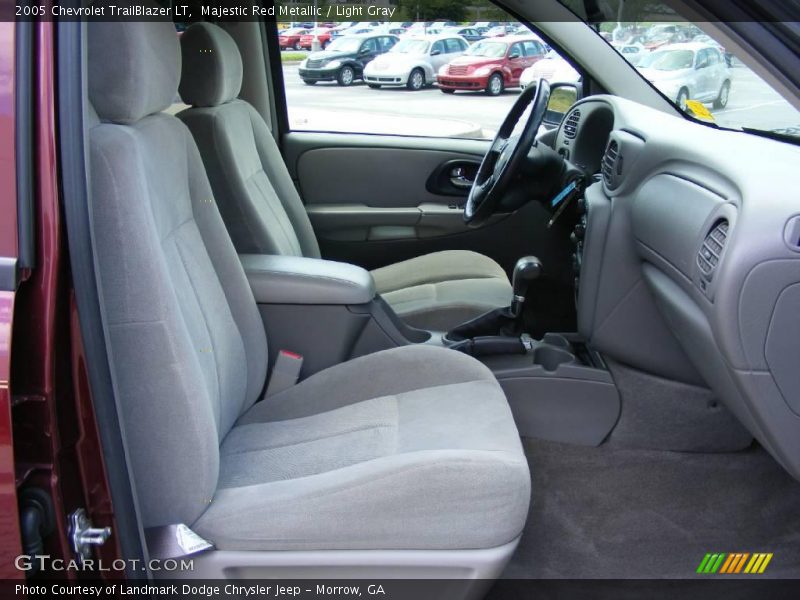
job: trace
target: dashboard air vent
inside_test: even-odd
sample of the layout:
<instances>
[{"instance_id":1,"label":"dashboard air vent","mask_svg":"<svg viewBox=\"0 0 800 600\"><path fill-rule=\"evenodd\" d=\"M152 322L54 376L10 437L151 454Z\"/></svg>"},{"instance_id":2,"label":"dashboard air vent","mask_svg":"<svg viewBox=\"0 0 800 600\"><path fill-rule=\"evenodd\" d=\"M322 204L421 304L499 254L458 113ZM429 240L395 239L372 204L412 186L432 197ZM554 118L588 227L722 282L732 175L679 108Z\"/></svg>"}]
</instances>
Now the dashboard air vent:
<instances>
[{"instance_id":1,"label":"dashboard air vent","mask_svg":"<svg viewBox=\"0 0 800 600\"><path fill-rule=\"evenodd\" d=\"M727 220L723 219L717 222L705 239L698 255L698 265L704 277L710 282L713 277L714 273L720 261L728 237L729 225Z\"/></svg>"},{"instance_id":2,"label":"dashboard air vent","mask_svg":"<svg viewBox=\"0 0 800 600\"><path fill-rule=\"evenodd\" d=\"M602 172L605 182L609 187L613 187L615 182L615 177L620 173L617 173L618 167L617 163L619 156L619 146L617 140L611 140L608 145L602 161Z\"/></svg>"},{"instance_id":3,"label":"dashboard air vent","mask_svg":"<svg viewBox=\"0 0 800 600\"><path fill-rule=\"evenodd\" d=\"M580 122L581 114L580 110L575 110L570 113L565 122L563 130L566 138L570 139L574 139L577 134L577 130L579 122Z\"/></svg>"}]
</instances>

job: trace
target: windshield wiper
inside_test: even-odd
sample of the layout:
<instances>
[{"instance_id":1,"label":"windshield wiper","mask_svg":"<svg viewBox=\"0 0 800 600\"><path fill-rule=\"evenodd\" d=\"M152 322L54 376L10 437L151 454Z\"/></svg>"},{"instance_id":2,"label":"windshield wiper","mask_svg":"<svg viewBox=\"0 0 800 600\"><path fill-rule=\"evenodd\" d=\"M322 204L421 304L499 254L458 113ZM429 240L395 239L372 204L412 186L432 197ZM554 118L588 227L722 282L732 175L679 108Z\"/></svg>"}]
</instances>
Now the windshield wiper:
<instances>
[{"instance_id":1,"label":"windshield wiper","mask_svg":"<svg viewBox=\"0 0 800 600\"><path fill-rule=\"evenodd\" d=\"M787 142L796 145L800 145L800 138L790 134L786 134L774 131L763 130L746 127L742 127L741 131L751 134L770 139L783 142Z\"/></svg>"}]
</instances>

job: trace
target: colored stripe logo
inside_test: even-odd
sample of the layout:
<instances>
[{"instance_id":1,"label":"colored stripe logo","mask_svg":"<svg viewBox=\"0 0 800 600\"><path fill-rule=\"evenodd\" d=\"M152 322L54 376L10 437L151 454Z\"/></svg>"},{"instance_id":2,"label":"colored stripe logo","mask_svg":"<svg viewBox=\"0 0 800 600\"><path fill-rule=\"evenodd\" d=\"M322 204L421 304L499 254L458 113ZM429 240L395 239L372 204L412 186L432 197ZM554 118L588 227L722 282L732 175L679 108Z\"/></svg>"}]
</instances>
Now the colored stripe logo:
<instances>
[{"instance_id":1,"label":"colored stripe logo","mask_svg":"<svg viewBox=\"0 0 800 600\"><path fill-rule=\"evenodd\" d=\"M773 557L773 553L707 553L702 560L696 571L699 574L763 574Z\"/></svg>"}]
</instances>

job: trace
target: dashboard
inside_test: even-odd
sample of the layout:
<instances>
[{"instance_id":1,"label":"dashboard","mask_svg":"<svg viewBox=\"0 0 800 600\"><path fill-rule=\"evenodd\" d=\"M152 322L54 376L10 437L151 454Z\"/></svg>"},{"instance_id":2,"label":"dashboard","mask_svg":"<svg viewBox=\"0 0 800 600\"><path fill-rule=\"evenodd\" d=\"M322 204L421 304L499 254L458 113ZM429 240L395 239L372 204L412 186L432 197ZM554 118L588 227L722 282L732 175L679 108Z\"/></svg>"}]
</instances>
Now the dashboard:
<instances>
[{"instance_id":1,"label":"dashboard","mask_svg":"<svg viewBox=\"0 0 800 600\"><path fill-rule=\"evenodd\" d=\"M594 348L625 364L671 380L710 387L731 412L794 477L800 479L800 197L795 190L800 147L739 132L716 129L611 96L593 96L573 105L560 125L553 144L557 152L591 173L598 173L594 184L587 188L580 210L583 214L575 233L579 331Z\"/></svg>"}]
</instances>

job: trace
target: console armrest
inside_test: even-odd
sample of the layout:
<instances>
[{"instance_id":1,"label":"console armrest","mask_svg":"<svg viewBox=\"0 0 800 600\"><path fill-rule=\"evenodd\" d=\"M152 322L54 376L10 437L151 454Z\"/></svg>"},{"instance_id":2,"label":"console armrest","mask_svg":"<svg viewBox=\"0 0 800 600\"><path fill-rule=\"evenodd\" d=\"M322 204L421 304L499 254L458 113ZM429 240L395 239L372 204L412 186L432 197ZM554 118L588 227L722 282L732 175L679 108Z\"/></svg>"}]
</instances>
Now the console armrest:
<instances>
[{"instance_id":1,"label":"console armrest","mask_svg":"<svg viewBox=\"0 0 800 600\"><path fill-rule=\"evenodd\" d=\"M262 255L239 255L240 260L243 266L257 303L262 304L352 305L367 304L373 300L376 294L374 281L371 274L364 269L350 264L302 257Z\"/></svg>"}]
</instances>

